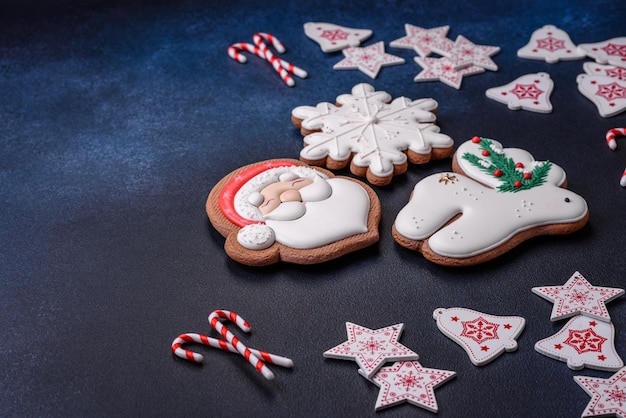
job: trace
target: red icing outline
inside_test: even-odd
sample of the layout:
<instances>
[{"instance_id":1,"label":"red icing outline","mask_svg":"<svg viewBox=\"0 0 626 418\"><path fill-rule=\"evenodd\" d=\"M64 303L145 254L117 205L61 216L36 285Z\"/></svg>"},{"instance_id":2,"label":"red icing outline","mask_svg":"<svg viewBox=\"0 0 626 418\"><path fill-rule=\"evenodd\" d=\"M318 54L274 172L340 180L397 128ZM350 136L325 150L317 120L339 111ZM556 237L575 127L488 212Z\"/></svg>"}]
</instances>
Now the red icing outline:
<instances>
[{"instance_id":1,"label":"red icing outline","mask_svg":"<svg viewBox=\"0 0 626 418\"><path fill-rule=\"evenodd\" d=\"M218 200L218 204L221 212L230 222L242 228L247 225L262 223L265 222L247 219L238 214L235 208L234 201L236 192L246 183L258 174L273 168L289 166L297 166L301 165L292 161L284 160L274 160L265 163L253 166L236 175L223 187Z\"/></svg>"}]
</instances>

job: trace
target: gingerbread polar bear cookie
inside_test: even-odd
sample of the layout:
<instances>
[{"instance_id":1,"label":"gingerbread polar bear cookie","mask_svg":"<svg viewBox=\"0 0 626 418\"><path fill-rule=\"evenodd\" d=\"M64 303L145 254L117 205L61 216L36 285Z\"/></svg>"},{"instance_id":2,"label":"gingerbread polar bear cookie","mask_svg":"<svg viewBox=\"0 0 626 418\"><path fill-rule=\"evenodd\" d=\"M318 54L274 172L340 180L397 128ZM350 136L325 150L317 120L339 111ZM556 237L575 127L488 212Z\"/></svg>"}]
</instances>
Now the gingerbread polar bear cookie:
<instances>
[{"instance_id":1,"label":"gingerbread polar bear cookie","mask_svg":"<svg viewBox=\"0 0 626 418\"><path fill-rule=\"evenodd\" d=\"M450 137L441 133L439 127L435 125L438 103L432 99L411 100L405 97L400 97L393 100L389 94L383 91L375 91L374 86L363 83L353 87L351 93L337 96L335 104L324 102L313 106L298 106L292 112L292 121L301 131L304 136L304 147L300 154L300 160L309 164L338 170L350 165L350 170L354 175L367 178L370 183L380 186L389 184L394 176L406 172L409 162L416 164L423 164L433 159L443 159L452 155L454 142Z\"/></svg>"},{"instance_id":2,"label":"gingerbread polar bear cookie","mask_svg":"<svg viewBox=\"0 0 626 418\"><path fill-rule=\"evenodd\" d=\"M522 149L504 148L498 141L477 137L460 145L453 158L453 173L440 173L425 178L415 186L410 201L399 213L393 226L393 238L401 245L420 252L429 260L441 265L454 266L466 266L478 264L492 259L510 250L527 239L540 235L569 234L581 229L588 221L588 209L585 199L566 189L566 176L564 170L554 163L535 161L532 155Z\"/></svg>"},{"instance_id":3,"label":"gingerbread polar bear cookie","mask_svg":"<svg viewBox=\"0 0 626 418\"><path fill-rule=\"evenodd\" d=\"M336 176L324 169L308 166L300 161L289 159L263 161L242 167L228 174L213 187L206 202L206 210L211 223L226 239L224 246L226 253L237 262L253 266L267 265L282 261L298 264L312 264L327 261L376 243L379 238L378 228L381 210L379 199L371 188L358 180L346 177Z\"/></svg>"}]
</instances>

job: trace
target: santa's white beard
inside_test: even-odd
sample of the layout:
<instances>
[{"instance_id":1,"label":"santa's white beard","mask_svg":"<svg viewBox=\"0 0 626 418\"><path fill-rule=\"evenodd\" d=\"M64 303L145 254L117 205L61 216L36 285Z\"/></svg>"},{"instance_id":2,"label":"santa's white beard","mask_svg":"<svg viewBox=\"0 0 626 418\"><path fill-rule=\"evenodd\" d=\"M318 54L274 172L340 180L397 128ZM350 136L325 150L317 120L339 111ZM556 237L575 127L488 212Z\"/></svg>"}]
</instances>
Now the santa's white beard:
<instances>
[{"instance_id":1,"label":"santa's white beard","mask_svg":"<svg viewBox=\"0 0 626 418\"><path fill-rule=\"evenodd\" d=\"M286 202L288 203L296 203L284 211L295 210L298 204L305 206L305 213L293 220L281 220L266 218L266 224L274 230L276 241L293 248L305 249L318 247L360 233L367 232L367 222L370 205L369 197L366 191L356 183L345 179L334 178L329 180L321 180L332 190L329 198L319 201L309 201L305 204L298 202ZM284 203L279 206L287 205Z\"/></svg>"},{"instance_id":2,"label":"santa's white beard","mask_svg":"<svg viewBox=\"0 0 626 418\"><path fill-rule=\"evenodd\" d=\"M306 212L306 207L304 203L299 201L292 201L290 202L283 202L277 207L269 213L263 216L266 220L289 221L297 219L303 216Z\"/></svg>"},{"instance_id":3,"label":"santa's white beard","mask_svg":"<svg viewBox=\"0 0 626 418\"><path fill-rule=\"evenodd\" d=\"M332 194L332 188L326 180L316 175L312 184L306 186L299 190L302 201L290 201L281 203L281 204L263 217L267 220L286 221L291 221L302 217L306 212L306 202L318 202L329 198Z\"/></svg>"}]
</instances>

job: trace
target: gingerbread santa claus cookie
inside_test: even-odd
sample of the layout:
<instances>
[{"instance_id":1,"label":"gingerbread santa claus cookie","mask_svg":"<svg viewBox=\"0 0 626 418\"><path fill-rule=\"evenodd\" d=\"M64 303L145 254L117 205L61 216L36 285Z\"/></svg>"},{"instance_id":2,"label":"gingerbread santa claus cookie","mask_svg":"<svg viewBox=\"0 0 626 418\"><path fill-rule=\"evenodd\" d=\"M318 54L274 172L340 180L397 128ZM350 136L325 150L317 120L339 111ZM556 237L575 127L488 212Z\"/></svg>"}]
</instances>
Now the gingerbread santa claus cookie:
<instances>
[{"instance_id":1,"label":"gingerbread santa claus cookie","mask_svg":"<svg viewBox=\"0 0 626 418\"><path fill-rule=\"evenodd\" d=\"M375 91L374 86L363 83L353 87L351 93L337 96L335 104L324 102L314 106L298 106L292 112L292 122L299 128L304 136L304 147L300 154L300 160L315 166L324 166L333 170L342 169L349 165L352 173L360 177L366 177L370 183L380 186L389 184L394 176L406 172L409 162L416 164L426 163L432 159L441 159L449 157L453 151L453 140L448 136L440 132L440 128L435 124L437 103L434 99L411 100L405 97L400 97L393 100L389 94L383 91Z\"/></svg>"},{"instance_id":2,"label":"gingerbread santa claus cookie","mask_svg":"<svg viewBox=\"0 0 626 418\"><path fill-rule=\"evenodd\" d=\"M314 264L330 260L373 244L379 240L378 228L381 209L378 197L369 186L352 178L336 176L324 169L309 166L297 160L283 159L264 161L237 169L220 180L211 191L206 202L206 210L211 223L226 239L224 246L227 254L236 261L251 266L267 265L282 261L299 264Z\"/></svg>"},{"instance_id":3,"label":"gingerbread santa claus cookie","mask_svg":"<svg viewBox=\"0 0 626 418\"><path fill-rule=\"evenodd\" d=\"M420 252L428 259L438 264L452 266L466 266L485 262L501 255L528 239L541 235L569 234L581 229L588 221L588 209L585 199L565 188L566 178L565 171L554 163L537 161L526 151L514 148L503 148L497 141L479 137L475 137L460 146L453 158L453 172L435 174L425 178L415 186L410 201L399 213L393 226L393 238L401 245Z\"/></svg>"}]
</instances>

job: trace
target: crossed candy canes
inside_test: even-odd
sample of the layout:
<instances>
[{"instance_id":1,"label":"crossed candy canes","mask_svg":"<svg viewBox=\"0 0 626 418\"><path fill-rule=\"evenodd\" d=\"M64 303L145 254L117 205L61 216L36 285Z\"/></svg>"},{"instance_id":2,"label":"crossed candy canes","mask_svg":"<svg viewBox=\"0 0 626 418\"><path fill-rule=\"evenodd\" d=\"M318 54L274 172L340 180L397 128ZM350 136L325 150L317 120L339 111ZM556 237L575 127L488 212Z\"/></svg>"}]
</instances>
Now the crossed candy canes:
<instances>
[{"instance_id":1,"label":"crossed candy canes","mask_svg":"<svg viewBox=\"0 0 626 418\"><path fill-rule=\"evenodd\" d=\"M178 357L198 363L202 362L204 356L186 349L182 348L183 344L192 342L197 343L227 351L240 354L260 373L268 380L272 380L274 376L273 372L262 361L284 367L293 367L293 361L288 358L263 351L248 348L218 320L223 319L228 319L245 332L250 332L251 328L250 324L240 316L234 312L226 310L215 310L209 316L209 321L211 325L217 332L221 334L224 340L218 339L195 333L188 333L182 334L175 338L172 344L172 352Z\"/></svg>"},{"instance_id":2,"label":"crossed candy canes","mask_svg":"<svg viewBox=\"0 0 626 418\"><path fill-rule=\"evenodd\" d=\"M607 131L606 136L606 140L607 144L611 150L616 150L617 146L617 141L616 143L615 137L619 135L622 136L626 136L626 128L614 128ZM626 168L621 176L620 183L621 187L626 187Z\"/></svg>"},{"instance_id":3,"label":"crossed candy canes","mask_svg":"<svg viewBox=\"0 0 626 418\"><path fill-rule=\"evenodd\" d=\"M291 87L295 85L295 82L289 73L292 73L301 78L307 78L307 71L293 65L288 62L277 57L270 51L264 40L270 42L275 49L280 53L285 53L285 46L275 37L271 34L259 32L253 35L253 39L254 45L247 43L240 42L232 45L228 48L228 53L230 57L241 63L247 63L247 58L239 51L246 51L254 54L259 57L268 61L278 73L284 82Z\"/></svg>"}]
</instances>

